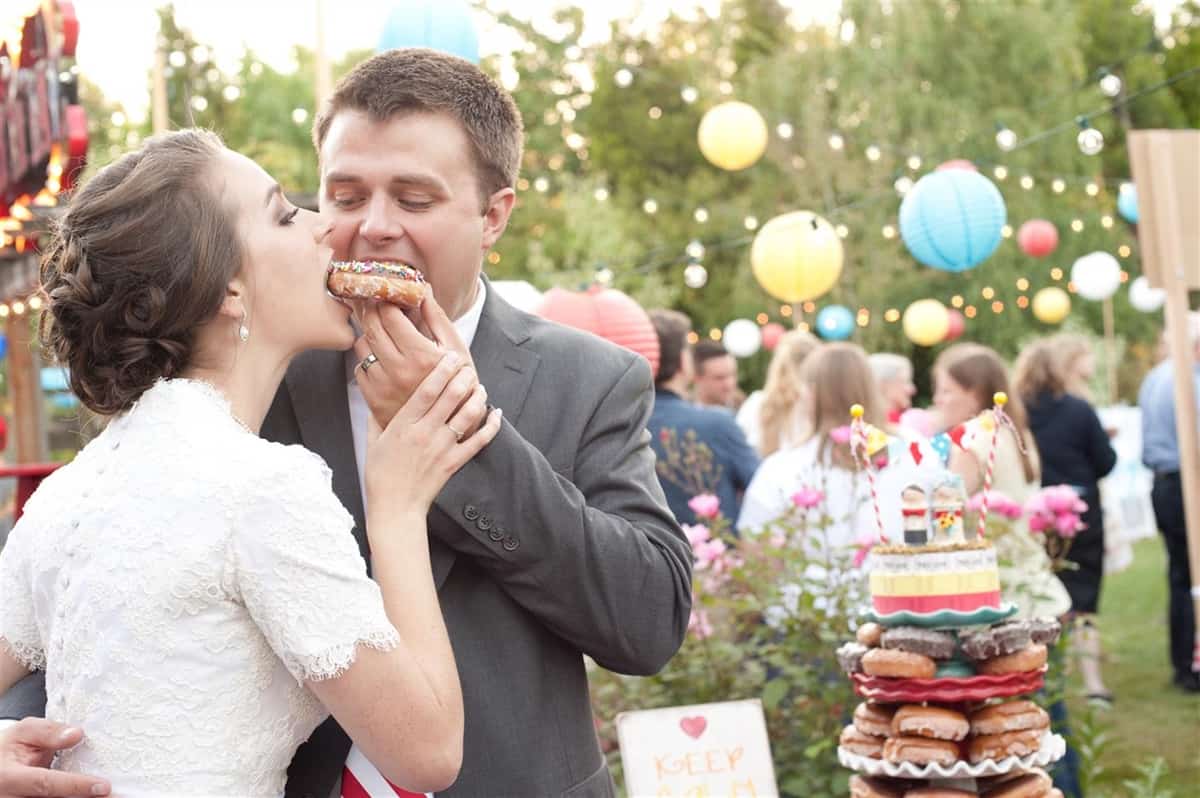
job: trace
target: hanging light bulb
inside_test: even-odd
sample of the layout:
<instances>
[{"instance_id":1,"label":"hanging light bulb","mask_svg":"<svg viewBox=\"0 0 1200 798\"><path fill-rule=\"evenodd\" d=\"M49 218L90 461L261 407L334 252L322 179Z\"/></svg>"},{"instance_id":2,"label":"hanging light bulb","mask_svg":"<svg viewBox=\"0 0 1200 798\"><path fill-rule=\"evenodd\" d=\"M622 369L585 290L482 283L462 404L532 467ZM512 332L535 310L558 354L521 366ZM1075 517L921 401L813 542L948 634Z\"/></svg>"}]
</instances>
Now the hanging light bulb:
<instances>
[{"instance_id":1,"label":"hanging light bulb","mask_svg":"<svg viewBox=\"0 0 1200 798\"><path fill-rule=\"evenodd\" d=\"M606 286L611 284L613 279L614 275L611 269L606 267L596 271L595 276L595 281L600 284Z\"/></svg>"},{"instance_id":2,"label":"hanging light bulb","mask_svg":"<svg viewBox=\"0 0 1200 798\"><path fill-rule=\"evenodd\" d=\"M648 214L655 214L658 209L658 205L655 199L646 199L642 206L644 212Z\"/></svg>"},{"instance_id":3,"label":"hanging light bulb","mask_svg":"<svg viewBox=\"0 0 1200 798\"><path fill-rule=\"evenodd\" d=\"M828 143L830 148L836 151L842 150L844 146L844 139L839 133L834 133L829 136Z\"/></svg>"},{"instance_id":4,"label":"hanging light bulb","mask_svg":"<svg viewBox=\"0 0 1200 798\"><path fill-rule=\"evenodd\" d=\"M696 260L703 258L705 251L704 245L698 240L693 240L686 246L685 251L690 257Z\"/></svg>"},{"instance_id":5,"label":"hanging light bulb","mask_svg":"<svg viewBox=\"0 0 1200 798\"><path fill-rule=\"evenodd\" d=\"M1034 178L1029 175L1023 175L1020 180L1020 184L1023 189L1028 190L1032 189L1034 186Z\"/></svg>"},{"instance_id":6,"label":"hanging light bulb","mask_svg":"<svg viewBox=\"0 0 1200 798\"><path fill-rule=\"evenodd\" d=\"M748 230L753 230L757 229L758 225L758 221L757 217L753 216L747 216L743 221L744 228Z\"/></svg>"},{"instance_id":7,"label":"hanging light bulb","mask_svg":"<svg viewBox=\"0 0 1200 798\"><path fill-rule=\"evenodd\" d=\"M902 196L912 189L914 184L911 178L907 176L903 176L894 181L894 187L898 194Z\"/></svg>"},{"instance_id":8,"label":"hanging light bulb","mask_svg":"<svg viewBox=\"0 0 1200 798\"><path fill-rule=\"evenodd\" d=\"M1060 178L1057 178L1053 180L1051 187L1055 193L1061 193L1066 189L1066 185L1065 181Z\"/></svg>"},{"instance_id":9,"label":"hanging light bulb","mask_svg":"<svg viewBox=\"0 0 1200 798\"><path fill-rule=\"evenodd\" d=\"M790 124L785 122L779 124L776 129L777 135L784 140L791 139L794 133L794 127Z\"/></svg>"},{"instance_id":10,"label":"hanging light bulb","mask_svg":"<svg viewBox=\"0 0 1200 798\"><path fill-rule=\"evenodd\" d=\"M615 72L614 80L619 87L624 88L630 86L633 81L633 74L629 69L623 68Z\"/></svg>"},{"instance_id":11,"label":"hanging light bulb","mask_svg":"<svg viewBox=\"0 0 1200 798\"><path fill-rule=\"evenodd\" d=\"M681 97L685 103L690 104L695 102L698 98L698 90L688 85L681 90Z\"/></svg>"},{"instance_id":12,"label":"hanging light bulb","mask_svg":"<svg viewBox=\"0 0 1200 798\"><path fill-rule=\"evenodd\" d=\"M1121 78L1113 73L1106 73L1100 79L1099 84L1101 92L1106 96L1111 98L1117 96L1121 92L1123 85Z\"/></svg>"},{"instance_id":13,"label":"hanging light bulb","mask_svg":"<svg viewBox=\"0 0 1200 798\"><path fill-rule=\"evenodd\" d=\"M691 263L684 269L684 281L686 286L693 289L698 289L703 287L707 284L708 274L706 269L701 263Z\"/></svg>"},{"instance_id":14,"label":"hanging light bulb","mask_svg":"<svg viewBox=\"0 0 1200 798\"><path fill-rule=\"evenodd\" d=\"M697 223L704 223L708 221L709 217L709 213L706 208L701 207L696 209L694 212L694 218Z\"/></svg>"},{"instance_id":15,"label":"hanging light bulb","mask_svg":"<svg viewBox=\"0 0 1200 798\"><path fill-rule=\"evenodd\" d=\"M1008 175L1008 168L1002 165L999 165L994 168L993 173L995 177L999 180L1005 180Z\"/></svg>"},{"instance_id":16,"label":"hanging light bulb","mask_svg":"<svg viewBox=\"0 0 1200 798\"><path fill-rule=\"evenodd\" d=\"M915 171L920 169L922 162L920 156L912 155L907 160L907 164L910 169Z\"/></svg>"},{"instance_id":17,"label":"hanging light bulb","mask_svg":"<svg viewBox=\"0 0 1200 798\"><path fill-rule=\"evenodd\" d=\"M1081 129L1077 137L1077 141L1080 151L1087 155L1095 155L1101 152L1104 145L1104 138L1102 133L1098 129L1091 127L1088 121L1085 117L1080 117L1079 124Z\"/></svg>"},{"instance_id":18,"label":"hanging light bulb","mask_svg":"<svg viewBox=\"0 0 1200 798\"><path fill-rule=\"evenodd\" d=\"M875 145L871 145L866 148L865 154L869 161L874 162L878 161L881 156L881 151L879 147Z\"/></svg>"},{"instance_id":19,"label":"hanging light bulb","mask_svg":"<svg viewBox=\"0 0 1200 798\"><path fill-rule=\"evenodd\" d=\"M1090 196L1094 197L1098 195L1100 188L1098 184L1094 182L1089 182L1085 188L1086 193Z\"/></svg>"},{"instance_id":20,"label":"hanging light bulb","mask_svg":"<svg viewBox=\"0 0 1200 798\"><path fill-rule=\"evenodd\" d=\"M1012 150L1017 145L1017 137L1015 132L1002 124L997 124L996 142L998 147L1003 151L1007 152Z\"/></svg>"}]
</instances>

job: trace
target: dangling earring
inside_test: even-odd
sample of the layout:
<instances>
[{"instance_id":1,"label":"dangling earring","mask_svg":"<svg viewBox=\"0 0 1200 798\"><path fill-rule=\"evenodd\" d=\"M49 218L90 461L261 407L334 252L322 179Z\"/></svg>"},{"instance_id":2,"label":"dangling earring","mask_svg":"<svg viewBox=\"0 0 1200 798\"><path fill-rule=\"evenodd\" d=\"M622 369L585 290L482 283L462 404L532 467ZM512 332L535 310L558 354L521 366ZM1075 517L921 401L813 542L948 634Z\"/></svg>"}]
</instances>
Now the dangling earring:
<instances>
[{"instance_id":1,"label":"dangling earring","mask_svg":"<svg viewBox=\"0 0 1200 798\"><path fill-rule=\"evenodd\" d=\"M248 341L250 333L246 323L246 313L243 311L243 318L238 330L238 337L243 343Z\"/></svg>"}]
</instances>

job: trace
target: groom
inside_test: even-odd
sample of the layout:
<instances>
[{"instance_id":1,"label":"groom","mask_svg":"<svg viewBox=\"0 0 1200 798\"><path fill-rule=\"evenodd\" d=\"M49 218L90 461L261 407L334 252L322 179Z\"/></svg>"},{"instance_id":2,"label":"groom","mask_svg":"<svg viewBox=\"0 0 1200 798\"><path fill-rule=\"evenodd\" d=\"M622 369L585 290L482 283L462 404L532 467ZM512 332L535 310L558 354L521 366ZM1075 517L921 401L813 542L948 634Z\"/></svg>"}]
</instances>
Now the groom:
<instances>
[{"instance_id":1,"label":"groom","mask_svg":"<svg viewBox=\"0 0 1200 798\"><path fill-rule=\"evenodd\" d=\"M448 319L425 314L417 321L387 307L383 325L367 329L352 353L311 352L295 360L263 426L264 437L304 445L321 455L333 470L333 488L357 521L354 533L368 562L362 474L368 413L386 421L433 366L451 323L465 344L492 403L503 411L504 427L492 443L448 482L429 517L432 565L462 681L466 714L464 760L460 778L443 796L612 796L613 784L596 739L583 654L612 671L654 674L674 655L686 631L690 610L691 550L662 497L645 428L654 394L647 361L619 347L519 312L496 294L481 273L483 256L502 235L513 207L523 139L520 115L509 94L469 62L433 51L410 49L377 54L344 78L315 122L314 139L321 163L321 209L335 221L338 251L354 259L402 260L423 271ZM331 718L299 750L288 773L287 798L363 795L374 777L356 752L345 770L351 742ZM44 699L32 676L0 700L0 717L41 715ZM0 746L0 763L13 751L12 734Z\"/></svg>"}]
</instances>

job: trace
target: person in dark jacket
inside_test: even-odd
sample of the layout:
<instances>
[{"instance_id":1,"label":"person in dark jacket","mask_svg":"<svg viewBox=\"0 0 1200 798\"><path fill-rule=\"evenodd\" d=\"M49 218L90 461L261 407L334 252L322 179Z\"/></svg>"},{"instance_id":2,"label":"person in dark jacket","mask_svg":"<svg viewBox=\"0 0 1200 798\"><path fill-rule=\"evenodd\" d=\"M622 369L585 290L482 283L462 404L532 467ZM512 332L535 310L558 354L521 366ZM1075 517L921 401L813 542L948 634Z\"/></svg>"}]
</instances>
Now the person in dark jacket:
<instances>
[{"instance_id":1,"label":"person in dark jacket","mask_svg":"<svg viewBox=\"0 0 1200 798\"><path fill-rule=\"evenodd\" d=\"M660 342L660 365L655 384L655 402L647 424L658 459L656 471L670 508L680 524L694 524L699 519L688 503L698 494L711 493L717 497L721 514L732 524L738 518L742 496L759 466L759 458L732 414L725 410L700 406L685 399L693 372L688 336L691 331L691 321L685 314L670 310L653 310L649 313Z\"/></svg>"},{"instance_id":2,"label":"person in dark jacket","mask_svg":"<svg viewBox=\"0 0 1200 798\"><path fill-rule=\"evenodd\" d=\"M1117 456L1095 411L1087 400L1069 391L1074 376L1088 369L1079 359L1092 357L1089 351L1080 353L1077 347L1062 345L1055 338L1036 343L1024 350L1016 365L1015 386L1028 411L1029 421L1041 458L1043 486L1066 484L1074 488L1089 507L1081 519L1085 526L1072 543L1066 558L1076 567L1057 572L1072 599L1072 613L1079 624L1074 640L1089 701L1102 706L1110 705L1113 697L1104 685L1100 665L1100 637L1095 622L1104 570L1104 530L1099 481L1113 469Z\"/></svg>"}]
</instances>

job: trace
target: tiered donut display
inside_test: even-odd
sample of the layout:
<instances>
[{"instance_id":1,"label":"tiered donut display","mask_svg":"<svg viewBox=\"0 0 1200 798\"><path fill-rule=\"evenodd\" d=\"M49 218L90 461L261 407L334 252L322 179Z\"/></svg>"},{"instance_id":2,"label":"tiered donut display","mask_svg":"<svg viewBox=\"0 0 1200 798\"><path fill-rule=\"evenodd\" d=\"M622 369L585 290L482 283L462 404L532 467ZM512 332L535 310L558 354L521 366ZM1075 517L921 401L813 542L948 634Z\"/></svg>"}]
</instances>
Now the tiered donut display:
<instances>
[{"instance_id":1,"label":"tiered donut display","mask_svg":"<svg viewBox=\"0 0 1200 798\"><path fill-rule=\"evenodd\" d=\"M887 542L880 522L880 543L871 549L870 580L872 606L851 640L837 650L838 661L862 700L839 738L840 764L856 771L849 784L852 798L936 798L940 796L986 796L990 798L1047 798L1060 795L1043 769L1065 754L1065 740L1051 732L1048 713L1028 698L1043 686L1048 651L1062 631L1055 619L1016 620L1016 606L1002 601L995 551L982 534L968 541L961 525L964 499L958 478L948 474L932 485L910 485L903 490L904 543ZM851 443L867 438L857 406ZM1002 402L997 399L997 415L1002 418Z\"/></svg>"}]
</instances>

